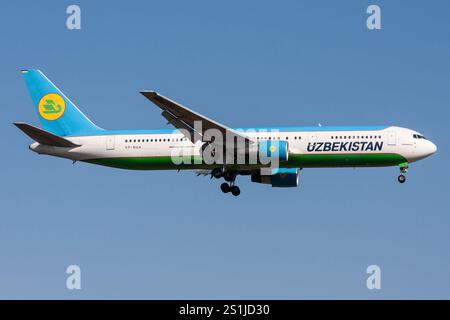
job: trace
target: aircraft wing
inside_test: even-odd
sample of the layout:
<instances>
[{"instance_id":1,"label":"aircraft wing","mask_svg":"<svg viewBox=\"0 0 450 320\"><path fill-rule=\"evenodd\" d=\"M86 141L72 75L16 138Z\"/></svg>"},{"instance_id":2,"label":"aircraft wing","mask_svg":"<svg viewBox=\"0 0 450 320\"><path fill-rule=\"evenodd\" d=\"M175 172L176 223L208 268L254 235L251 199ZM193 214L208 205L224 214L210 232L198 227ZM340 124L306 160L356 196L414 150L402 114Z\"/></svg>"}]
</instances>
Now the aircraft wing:
<instances>
[{"instance_id":1,"label":"aircraft wing","mask_svg":"<svg viewBox=\"0 0 450 320\"><path fill-rule=\"evenodd\" d=\"M188 138L194 143L201 140L206 130L211 129L218 129L222 134L224 144L228 133L228 137L234 136L242 138L247 143L252 141L247 137L241 133L234 130L226 126L204 116L154 91L141 91L139 92L160 108L162 109L162 116L168 120L168 124L171 124L178 129L183 129L189 132ZM201 122L201 130L196 130L197 128L193 124L198 121Z\"/></svg>"}]
</instances>

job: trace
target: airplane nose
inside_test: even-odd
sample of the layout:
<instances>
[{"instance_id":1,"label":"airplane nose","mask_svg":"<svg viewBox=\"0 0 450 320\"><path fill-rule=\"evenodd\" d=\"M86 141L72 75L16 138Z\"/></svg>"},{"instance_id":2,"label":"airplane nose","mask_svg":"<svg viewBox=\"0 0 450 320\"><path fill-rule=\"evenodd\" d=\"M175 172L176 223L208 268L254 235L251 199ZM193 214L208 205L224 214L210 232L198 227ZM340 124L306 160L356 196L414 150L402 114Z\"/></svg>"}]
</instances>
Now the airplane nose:
<instances>
[{"instance_id":1,"label":"airplane nose","mask_svg":"<svg viewBox=\"0 0 450 320\"><path fill-rule=\"evenodd\" d=\"M422 159L430 156L434 154L437 150L437 146L432 142L428 140L422 140L420 144L418 146L417 153L418 159Z\"/></svg>"},{"instance_id":2,"label":"airplane nose","mask_svg":"<svg viewBox=\"0 0 450 320\"><path fill-rule=\"evenodd\" d=\"M437 150L437 146L432 142L430 140L430 154L434 154Z\"/></svg>"},{"instance_id":3,"label":"airplane nose","mask_svg":"<svg viewBox=\"0 0 450 320\"><path fill-rule=\"evenodd\" d=\"M437 146L432 142L428 140L424 145L422 151L423 149L423 156L426 157L433 155L437 150Z\"/></svg>"}]
</instances>

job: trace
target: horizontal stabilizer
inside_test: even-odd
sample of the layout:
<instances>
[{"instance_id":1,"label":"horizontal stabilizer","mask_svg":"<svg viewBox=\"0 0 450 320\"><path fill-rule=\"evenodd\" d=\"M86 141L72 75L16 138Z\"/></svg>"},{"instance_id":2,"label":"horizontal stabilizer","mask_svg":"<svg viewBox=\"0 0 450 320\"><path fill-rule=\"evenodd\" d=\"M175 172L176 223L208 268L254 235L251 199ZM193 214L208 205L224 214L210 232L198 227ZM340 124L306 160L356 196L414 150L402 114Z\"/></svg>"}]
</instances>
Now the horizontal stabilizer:
<instances>
[{"instance_id":1,"label":"horizontal stabilizer","mask_svg":"<svg viewBox=\"0 0 450 320\"><path fill-rule=\"evenodd\" d=\"M41 144L58 147L77 147L80 146L66 139L41 129L25 123L17 122L13 124L21 130L32 139Z\"/></svg>"}]
</instances>

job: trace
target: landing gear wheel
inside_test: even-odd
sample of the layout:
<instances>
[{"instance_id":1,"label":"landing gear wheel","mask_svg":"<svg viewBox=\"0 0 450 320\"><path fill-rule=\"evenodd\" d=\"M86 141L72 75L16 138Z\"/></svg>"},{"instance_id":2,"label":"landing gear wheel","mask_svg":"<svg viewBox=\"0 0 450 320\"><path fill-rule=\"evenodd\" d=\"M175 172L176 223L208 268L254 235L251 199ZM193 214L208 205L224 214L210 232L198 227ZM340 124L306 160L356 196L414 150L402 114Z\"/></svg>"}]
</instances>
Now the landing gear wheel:
<instances>
[{"instance_id":1,"label":"landing gear wheel","mask_svg":"<svg viewBox=\"0 0 450 320\"><path fill-rule=\"evenodd\" d=\"M226 180L224 181L230 182L234 181L235 177L236 177L234 173L229 171L225 171L224 173L223 171L223 175L222 173L224 179Z\"/></svg>"},{"instance_id":2,"label":"landing gear wheel","mask_svg":"<svg viewBox=\"0 0 450 320\"><path fill-rule=\"evenodd\" d=\"M216 168L212 170L211 174L214 178L218 179L222 178L222 169L218 168Z\"/></svg>"},{"instance_id":3,"label":"landing gear wheel","mask_svg":"<svg viewBox=\"0 0 450 320\"><path fill-rule=\"evenodd\" d=\"M234 196L239 196L240 194L240 188L237 186L231 186L231 192L233 195Z\"/></svg>"},{"instance_id":4,"label":"landing gear wheel","mask_svg":"<svg viewBox=\"0 0 450 320\"><path fill-rule=\"evenodd\" d=\"M231 188L228 183L222 183L220 187L220 188L223 193L227 193L231 191Z\"/></svg>"},{"instance_id":5,"label":"landing gear wheel","mask_svg":"<svg viewBox=\"0 0 450 320\"><path fill-rule=\"evenodd\" d=\"M401 174L401 175L398 176L398 179L399 183L404 183L406 181L406 177L405 176Z\"/></svg>"}]
</instances>

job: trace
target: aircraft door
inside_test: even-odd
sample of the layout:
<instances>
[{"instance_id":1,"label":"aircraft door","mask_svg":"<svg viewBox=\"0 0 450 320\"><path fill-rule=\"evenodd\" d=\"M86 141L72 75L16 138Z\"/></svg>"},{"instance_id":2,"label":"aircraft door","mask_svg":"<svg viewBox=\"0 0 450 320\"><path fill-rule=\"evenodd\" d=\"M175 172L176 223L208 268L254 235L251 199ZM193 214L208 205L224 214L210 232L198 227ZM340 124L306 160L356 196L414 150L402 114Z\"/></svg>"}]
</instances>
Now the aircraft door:
<instances>
[{"instance_id":1,"label":"aircraft door","mask_svg":"<svg viewBox=\"0 0 450 320\"><path fill-rule=\"evenodd\" d=\"M393 146L395 146L397 143L397 136L395 131L389 131L388 134L387 144Z\"/></svg>"},{"instance_id":2,"label":"aircraft door","mask_svg":"<svg viewBox=\"0 0 450 320\"><path fill-rule=\"evenodd\" d=\"M106 142L106 150L114 150L115 146L115 136L111 135L109 135L108 137L107 135Z\"/></svg>"}]
</instances>

